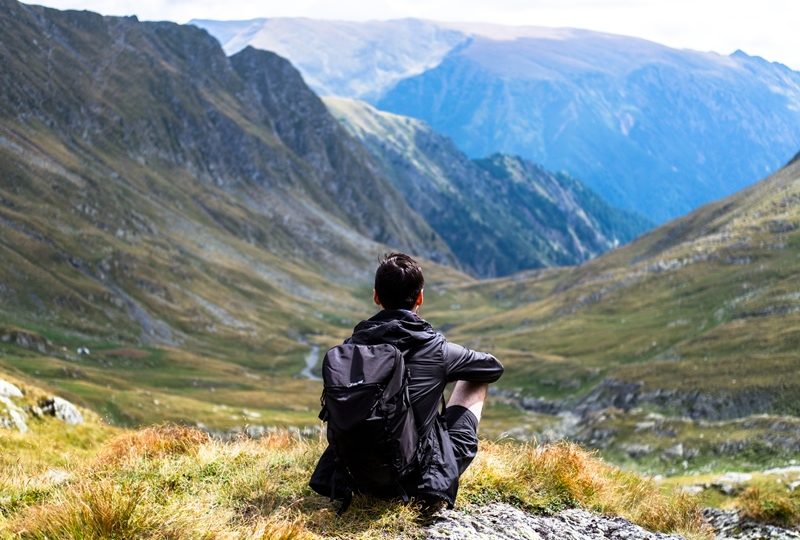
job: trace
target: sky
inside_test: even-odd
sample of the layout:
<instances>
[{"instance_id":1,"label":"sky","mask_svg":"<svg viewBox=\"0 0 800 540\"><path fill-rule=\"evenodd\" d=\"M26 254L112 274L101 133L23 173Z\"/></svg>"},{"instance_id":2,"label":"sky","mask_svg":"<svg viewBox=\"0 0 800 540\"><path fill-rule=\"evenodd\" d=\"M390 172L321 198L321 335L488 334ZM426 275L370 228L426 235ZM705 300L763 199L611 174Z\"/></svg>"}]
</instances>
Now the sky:
<instances>
[{"instance_id":1,"label":"sky","mask_svg":"<svg viewBox=\"0 0 800 540\"><path fill-rule=\"evenodd\" d=\"M738 49L800 70L800 31L796 28L800 17L800 0L468 0L259 0L138 0L134 2L107 0L36 0L25 3L36 3L60 9L86 9L108 15L136 15L143 20L170 20L184 24L193 18L231 20L265 17L303 17L346 20L381 20L409 17L448 21L489 22L503 24L583 28L645 38L670 46L729 54Z\"/></svg>"}]
</instances>

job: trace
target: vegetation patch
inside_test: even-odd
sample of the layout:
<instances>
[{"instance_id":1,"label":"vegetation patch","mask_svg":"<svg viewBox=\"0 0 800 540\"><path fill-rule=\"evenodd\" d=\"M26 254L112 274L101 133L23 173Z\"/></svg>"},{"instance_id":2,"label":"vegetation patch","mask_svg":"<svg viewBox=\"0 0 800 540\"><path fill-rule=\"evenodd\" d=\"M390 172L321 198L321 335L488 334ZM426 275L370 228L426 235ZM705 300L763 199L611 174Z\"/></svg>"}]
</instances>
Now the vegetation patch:
<instances>
[{"instance_id":1,"label":"vegetation patch","mask_svg":"<svg viewBox=\"0 0 800 540\"><path fill-rule=\"evenodd\" d=\"M228 442L209 439L204 433L185 427L157 426L123 434L101 446L94 457L84 461L67 482L50 486L48 495L8 509L4 532L26 538L80 537L85 538L129 537L146 538L345 538L418 537L425 522L418 506L357 496L350 510L338 517L335 504L309 490L306 483L324 446L324 439L302 439L283 430L260 439L244 438ZM565 443L544 446L483 442L477 459L464 476L458 502L459 507L504 500L532 512L551 512L575 506L625 517L651 530L680 532L696 538L705 538L697 500L680 493L663 493L656 483L621 471L574 445Z\"/></svg>"}]
</instances>

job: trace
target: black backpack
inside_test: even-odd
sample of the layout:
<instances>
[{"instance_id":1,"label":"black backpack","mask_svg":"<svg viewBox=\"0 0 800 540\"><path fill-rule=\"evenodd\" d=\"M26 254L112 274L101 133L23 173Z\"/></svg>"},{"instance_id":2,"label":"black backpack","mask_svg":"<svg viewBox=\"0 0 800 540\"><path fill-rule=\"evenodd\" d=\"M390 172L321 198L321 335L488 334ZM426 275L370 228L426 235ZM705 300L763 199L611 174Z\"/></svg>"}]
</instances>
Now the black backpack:
<instances>
[{"instance_id":1,"label":"black backpack","mask_svg":"<svg viewBox=\"0 0 800 540\"><path fill-rule=\"evenodd\" d=\"M350 485L340 487L345 496L340 513L346 510L354 491L385 497L399 497L409 500L402 483L416 470L419 439L408 390L409 373L406 369L402 353L391 344L364 345L344 344L331 348L326 354L322 363L323 390L321 401L320 419L327 422L327 438L336 455L337 470Z\"/></svg>"}]
</instances>

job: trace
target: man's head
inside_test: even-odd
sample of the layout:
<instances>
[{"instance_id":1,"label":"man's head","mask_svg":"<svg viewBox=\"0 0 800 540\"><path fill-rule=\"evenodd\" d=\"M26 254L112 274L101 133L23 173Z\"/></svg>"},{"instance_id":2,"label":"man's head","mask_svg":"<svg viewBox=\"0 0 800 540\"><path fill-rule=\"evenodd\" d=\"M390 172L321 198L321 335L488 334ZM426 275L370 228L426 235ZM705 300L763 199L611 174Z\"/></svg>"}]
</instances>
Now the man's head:
<instances>
[{"instance_id":1,"label":"man's head","mask_svg":"<svg viewBox=\"0 0 800 540\"><path fill-rule=\"evenodd\" d=\"M375 276L374 293L374 301L386 309L404 309L413 310L422 304L424 279L420 265L411 257L402 253L391 253L380 260Z\"/></svg>"}]
</instances>

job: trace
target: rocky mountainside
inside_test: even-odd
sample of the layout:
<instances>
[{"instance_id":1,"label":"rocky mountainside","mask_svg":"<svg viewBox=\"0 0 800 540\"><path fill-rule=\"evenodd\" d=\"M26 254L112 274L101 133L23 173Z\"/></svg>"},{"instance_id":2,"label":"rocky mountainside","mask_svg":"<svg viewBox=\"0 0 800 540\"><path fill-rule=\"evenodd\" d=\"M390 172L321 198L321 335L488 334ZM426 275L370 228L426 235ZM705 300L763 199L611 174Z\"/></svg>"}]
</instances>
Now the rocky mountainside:
<instances>
[{"instance_id":1,"label":"rocky mountainside","mask_svg":"<svg viewBox=\"0 0 800 540\"><path fill-rule=\"evenodd\" d=\"M365 310L364 285L379 254L396 247L423 256L429 269L436 260L456 264L451 250L382 174L360 142L348 135L288 62L269 52L246 49L229 59L213 37L198 28L72 11L60 11L0 0L0 365L24 379L46 381L60 397L94 409L119 425L159 421L199 422L213 430L245 425L264 415L272 423L299 425L319 396L315 383L298 377L309 353L334 340ZM452 269L442 273L470 279Z\"/></svg>"},{"instance_id":2,"label":"rocky mountainside","mask_svg":"<svg viewBox=\"0 0 800 540\"><path fill-rule=\"evenodd\" d=\"M88 12L63 12L2 0L0 14L2 79L0 83L0 218L2 225L0 287L4 316L18 324L30 314L70 328L78 317L78 327L91 334L129 335L138 327L146 341L177 344L179 337L218 324L237 335L251 324L237 320L237 301L250 306L255 296L266 295L262 306L276 305L280 298L318 300L308 284L323 278L345 282L381 249L379 242L452 263L451 251L375 167L366 151L344 131L289 63L271 53L247 48L229 59L211 36L195 27L98 16ZM247 279L219 287L235 271L247 273Z\"/></svg>"},{"instance_id":3,"label":"rocky mountainside","mask_svg":"<svg viewBox=\"0 0 800 540\"><path fill-rule=\"evenodd\" d=\"M581 30L403 20L359 23L300 19L265 19L242 22L194 21L217 36L230 53L247 44L280 52L296 64L318 92L368 99L380 109L424 120L436 131L450 137L470 157L482 157L497 152L520 156L555 171L565 170L579 178L611 204L641 213L660 223L748 185L783 165L800 144L800 75L786 67L738 52L730 56L669 48L645 40Z\"/></svg>"},{"instance_id":4,"label":"rocky mountainside","mask_svg":"<svg viewBox=\"0 0 800 540\"><path fill-rule=\"evenodd\" d=\"M481 276L503 275L529 268L578 264L632 239L648 227L646 220L610 207L578 181L565 175L555 175L519 158L497 155L481 160L471 160L448 139L436 133L420 121L379 111L364 102L339 98L325 98L325 102L335 117L342 121L350 133L363 142L380 164L383 172L404 195L409 204L439 233L461 262L474 273Z\"/></svg>"}]
</instances>

